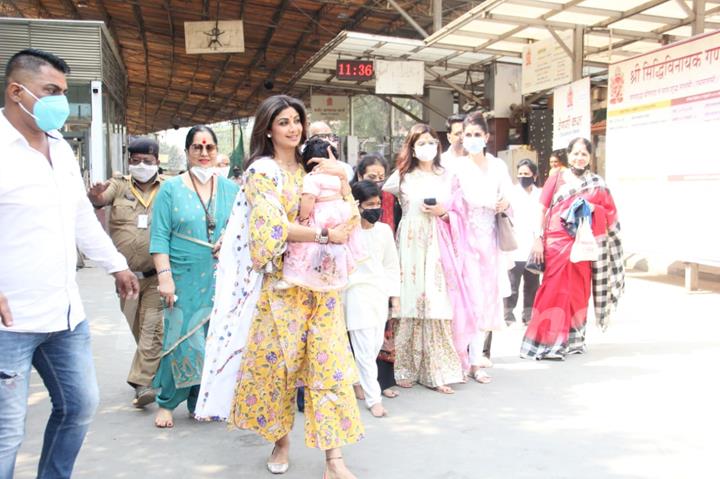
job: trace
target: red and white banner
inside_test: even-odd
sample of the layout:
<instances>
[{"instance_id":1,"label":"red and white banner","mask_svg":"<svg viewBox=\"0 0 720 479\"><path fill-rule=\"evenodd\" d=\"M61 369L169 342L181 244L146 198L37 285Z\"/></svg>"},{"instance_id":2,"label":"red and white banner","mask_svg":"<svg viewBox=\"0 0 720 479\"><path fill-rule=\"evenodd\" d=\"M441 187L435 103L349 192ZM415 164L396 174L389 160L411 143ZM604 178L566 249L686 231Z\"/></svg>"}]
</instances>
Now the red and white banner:
<instances>
[{"instance_id":1,"label":"red and white banner","mask_svg":"<svg viewBox=\"0 0 720 479\"><path fill-rule=\"evenodd\" d=\"M608 182L617 199L628 251L659 254L671 261L696 258L720 262L720 222L711 211L717 203L720 186L720 152L716 139L720 130L720 31L695 37L609 66L609 86L607 120L606 173Z\"/></svg>"}]
</instances>

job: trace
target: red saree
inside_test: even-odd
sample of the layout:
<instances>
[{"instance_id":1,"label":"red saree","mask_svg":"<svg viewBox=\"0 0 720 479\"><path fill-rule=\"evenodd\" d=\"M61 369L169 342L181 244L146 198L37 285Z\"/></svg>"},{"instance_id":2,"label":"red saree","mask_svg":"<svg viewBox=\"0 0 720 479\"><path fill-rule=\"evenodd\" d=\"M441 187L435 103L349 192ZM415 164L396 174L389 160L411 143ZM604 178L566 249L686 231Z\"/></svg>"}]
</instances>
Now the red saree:
<instances>
[{"instance_id":1,"label":"red saree","mask_svg":"<svg viewBox=\"0 0 720 479\"><path fill-rule=\"evenodd\" d=\"M593 269L600 267L588 261L576 263L570 262L570 254L574 239L561 224L561 216L577 198L583 198L593 207L592 230L602 250L608 247L608 234L617 242L617 214L613 198L600 177L587 172L582 183L578 188L573 188L563 182L563 174L559 173L549 178L544 187L540 201L549 210L545 229L545 272L534 303L532 316L521 347L521 356L525 358L544 359L564 359L567 354L582 353L586 351L585 334L588 307L591 290L595 286L597 304L598 288L604 293L602 284L593 284Z\"/></svg>"}]
</instances>

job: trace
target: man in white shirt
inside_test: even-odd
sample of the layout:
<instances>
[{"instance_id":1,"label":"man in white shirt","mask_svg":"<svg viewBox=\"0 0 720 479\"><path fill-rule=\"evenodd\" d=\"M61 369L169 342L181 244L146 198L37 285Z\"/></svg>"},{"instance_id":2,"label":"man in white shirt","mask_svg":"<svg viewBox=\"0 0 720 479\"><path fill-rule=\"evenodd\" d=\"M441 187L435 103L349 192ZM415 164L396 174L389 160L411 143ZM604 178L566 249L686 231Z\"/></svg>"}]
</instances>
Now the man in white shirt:
<instances>
[{"instance_id":1,"label":"man in white shirt","mask_svg":"<svg viewBox=\"0 0 720 479\"><path fill-rule=\"evenodd\" d=\"M454 159L465 156L467 156L462 144L462 140L463 122L465 118L465 114L457 114L449 116L446 122L447 138L450 145L445 152L441 154L441 163L447 167Z\"/></svg>"},{"instance_id":2,"label":"man in white shirt","mask_svg":"<svg viewBox=\"0 0 720 479\"><path fill-rule=\"evenodd\" d=\"M69 70L64 60L39 50L24 50L11 57L6 68L5 108L0 111L0 326L0 478L12 478L17 453L23 438L31 367L35 367L49 392L53 407L46 429L37 478L70 478L75 461L98 403L98 391L91 351L89 330L75 277L76 247L115 277L117 290L122 297L135 297L138 292L138 281L101 227L86 196L78 165L71 148L59 132L69 113L66 76Z\"/></svg>"},{"instance_id":3,"label":"man in white shirt","mask_svg":"<svg viewBox=\"0 0 720 479\"><path fill-rule=\"evenodd\" d=\"M321 138L329 142L339 151L339 137L332 132L332 130L328 124L322 121L315 121L310 124L308 130L308 139L315 137ZM345 168L348 180L352 180L354 173L353 167L346 163L338 160L343 167Z\"/></svg>"}]
</instances>

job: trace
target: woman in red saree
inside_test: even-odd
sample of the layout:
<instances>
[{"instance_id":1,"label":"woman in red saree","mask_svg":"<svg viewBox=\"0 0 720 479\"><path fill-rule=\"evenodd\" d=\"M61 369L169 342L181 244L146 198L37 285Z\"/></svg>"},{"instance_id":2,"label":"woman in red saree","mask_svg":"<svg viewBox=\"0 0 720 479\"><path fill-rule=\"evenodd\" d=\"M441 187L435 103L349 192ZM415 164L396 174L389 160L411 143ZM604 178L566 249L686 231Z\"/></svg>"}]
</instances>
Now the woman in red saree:
<instances>
[{"instance_id":1,"label":"woman in red saree","mask_svg":"<svg viewBox=\"0 0 720 479\"><path fill-rule=\"evenodd\" d=\"M603 331L607 326L610 314L614 309L624 289L624 270L616 207L613 199L602 178L588 170L592 152L591 142L583 138L575 138L568 147L568 157L571 168L559 172L548 179L541 194L542 216L544 222L543 235L536 239L533 254L535 261L545 261L544 275L534 303L532 316L521 347L521 357L538 359L563 359L569 354L585 353L585 331L590 293L593 289L596 321ZM563 218L573 203L580 198L584 199L592 210L592 230L601 252L597 261L571 262L570 255L575 238L566 229Z\"/></svg>"}]
</instances>

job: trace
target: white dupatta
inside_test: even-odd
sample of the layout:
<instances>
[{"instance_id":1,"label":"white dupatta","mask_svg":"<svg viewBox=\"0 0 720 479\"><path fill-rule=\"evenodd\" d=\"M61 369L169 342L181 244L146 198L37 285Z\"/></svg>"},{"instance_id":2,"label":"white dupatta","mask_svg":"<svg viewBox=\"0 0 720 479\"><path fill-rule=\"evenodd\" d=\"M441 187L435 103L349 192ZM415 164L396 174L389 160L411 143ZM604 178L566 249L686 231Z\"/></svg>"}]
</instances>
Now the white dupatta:
<instances>
[{"instance_id":1,"label":"white dupatta","mask_svg":"<svg viewBox=\"0 0 720 479\"><path fill-rule=\"evenodd\" d=\"M250 174L263 174L274 180L280 198L283 187L283 174L274 159L264 158L254 161L243 177L243 184L236 198L233 210L228 222L219 256L214 303L207 336L201 385L195 415L198 420L224 421L229 417L244 350L261 290L263 273L253 269L249 241L249 221L251 208L245 193L245 185ZM275 206L282 210L282 205L278 202Z\"/></svg>"}]
</instances>

